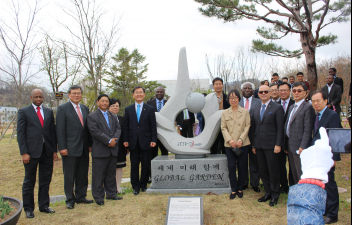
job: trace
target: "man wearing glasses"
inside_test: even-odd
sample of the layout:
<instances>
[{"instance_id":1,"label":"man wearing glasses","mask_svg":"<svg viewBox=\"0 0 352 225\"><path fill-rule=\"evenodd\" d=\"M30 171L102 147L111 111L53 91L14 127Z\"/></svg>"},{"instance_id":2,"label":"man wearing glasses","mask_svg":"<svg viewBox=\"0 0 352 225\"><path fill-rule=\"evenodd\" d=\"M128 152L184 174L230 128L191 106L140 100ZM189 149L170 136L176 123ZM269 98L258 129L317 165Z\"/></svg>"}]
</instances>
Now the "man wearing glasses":
<instances>
[{"instance_id":1,"label":"man wearing glasses","mask_svg":"<svg viewBox=\"0 0 352 225\"><path fill-rule=\"evenodd\" d=\"M276 83L270 85L271 97L272 100L277 103L280 101L280 97L278 88L278 84Z\"/></svg>"},{"instance_id":2,"label":"man wearing glasses","mask_svg":"<svg viewBox=\"0 0 352 225\"><path fill-rule=\"evenodd\" d=\"M300 156L303 150L311 146L312 138L313 124L315 117L315 113L314 109L311 104L305 101L308 89L305 83L299 82L293 83L293 90L292 90L295 102L295 104L290 107L288 111L288 117L286 121L285 128L285 135L288 141L288 147L289 161L292 169L294 184L298 183L302 175Z\"/></svg>"}]
</instances>

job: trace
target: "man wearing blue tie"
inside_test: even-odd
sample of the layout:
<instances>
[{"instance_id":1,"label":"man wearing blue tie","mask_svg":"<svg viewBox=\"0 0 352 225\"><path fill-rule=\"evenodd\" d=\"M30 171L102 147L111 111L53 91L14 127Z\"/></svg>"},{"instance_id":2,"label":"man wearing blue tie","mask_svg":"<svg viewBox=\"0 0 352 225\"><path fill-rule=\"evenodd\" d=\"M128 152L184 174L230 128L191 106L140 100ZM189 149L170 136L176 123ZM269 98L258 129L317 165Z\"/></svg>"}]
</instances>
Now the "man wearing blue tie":
<instances>
[{"instance_id":1,"label":"man wearing blue tie","mask_svg":"<svg viewBox=\"0 0 352 225\"><path fill-rule=\"evenodd\" d=\"M135 195L139 195L140 191L144 192L146 191L149 178L149 170L151 162L151 149L155 147L157 142L157 132L155 112L154 107L144 104L145 90L142 86L136 86L133 91L133 98L135 99L135 103L125 109L125 117L123 131L123 138L124 146L130 149L131 169L131 182ZM141 177L139 177L139 165L142 164Z\"/></svg>"}]
</instances>

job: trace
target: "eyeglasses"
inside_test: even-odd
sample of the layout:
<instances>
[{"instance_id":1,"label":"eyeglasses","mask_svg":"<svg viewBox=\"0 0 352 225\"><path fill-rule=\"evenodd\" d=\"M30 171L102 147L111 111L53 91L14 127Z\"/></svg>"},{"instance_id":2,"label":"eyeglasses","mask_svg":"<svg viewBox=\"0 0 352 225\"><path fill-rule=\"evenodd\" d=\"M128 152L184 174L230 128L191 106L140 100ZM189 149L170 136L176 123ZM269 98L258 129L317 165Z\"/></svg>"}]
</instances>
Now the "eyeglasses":
<instances>
[{"instance_id":1,"label":"eyeglasses","mask_svg":"<svg viewBox=\"0 0 352 225\"><path fill-rule=\"evenodd\" d=\"M268 94L270 92L268 91L259 91L259 94Z\"/></svg>"},{"instance_id":2,"label":"eyeglasses","mask_svg":"<svg viewBox=\"0 0 352 225\"><path fill-rule=\"evenodd\" d=\"M239 100L239 98L237 97L233 97L228 99L231 101Z\"/></svg>"},{"instance_id":3,"label":"eyeglasses","mask_svg":"<svg viewBox=\"0 0 352 225\"><path fill-rule=\"evenodd\" d=\"M291 91L294 93L299 93L299 94L303 92L305 90L299 89L295 89Z\"/></svg>"},{"instance_id":4,"label":"eyeglasses","mask_svg":"<svg viewBox=\"0 0 352 225\"><path fill-rule=\"evenodd\" d=\"M272 89L271 92L278 92L278 89Z\"/></svg>"},{"instance_id":5,"label":"eyeglasses","mask_svg":"<svg viewBox=\"0 0 352 225\"><path fill-rule=\"evenodd\" d=\"M288 89L284 89L286 90L279 90L279 92L289 92L291 90Z\"/></svg>"}]
</instances>

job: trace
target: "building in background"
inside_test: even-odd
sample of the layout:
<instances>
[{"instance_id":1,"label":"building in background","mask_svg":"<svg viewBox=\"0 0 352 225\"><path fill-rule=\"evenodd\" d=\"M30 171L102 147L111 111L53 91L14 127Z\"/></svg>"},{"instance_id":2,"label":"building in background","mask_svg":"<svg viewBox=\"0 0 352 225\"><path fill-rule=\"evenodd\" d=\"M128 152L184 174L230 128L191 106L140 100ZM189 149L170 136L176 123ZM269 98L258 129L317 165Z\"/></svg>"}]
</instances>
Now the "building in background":
<instances>
[{"instance_id":1,"label":"building in background","mask_svg":"<svg viewBox=\"0 0 352 225\"><path fill-rule=\"evenodd\" d=\"M18 111L16 107L6 107L0 106L0 118L1 124L10 122L12 118L16 115L17 111Z\"/></svg>"}]
</instances>

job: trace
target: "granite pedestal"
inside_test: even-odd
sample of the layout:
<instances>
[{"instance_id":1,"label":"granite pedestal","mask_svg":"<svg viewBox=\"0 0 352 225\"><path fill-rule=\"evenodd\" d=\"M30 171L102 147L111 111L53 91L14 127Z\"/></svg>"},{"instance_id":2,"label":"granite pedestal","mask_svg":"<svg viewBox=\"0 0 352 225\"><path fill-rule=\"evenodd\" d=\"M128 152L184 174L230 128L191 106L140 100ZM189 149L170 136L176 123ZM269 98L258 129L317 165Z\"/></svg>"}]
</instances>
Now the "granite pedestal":
<instances>
[{"instance_id":1,"label":"granite pedestal","mask_svg":"<svg viewBox=\"0 0 352 225\"><path fill-rule=\"evenodd\" d=\"M178 159L174 156L159 156L152 161L152 185L148 188L147 193L161 193L170 194L179 193L202 194L212 193L219 194L231 193L227 159L225 155L209 155L205 158L191 159Z\"/></svg>"}]
</instances>

